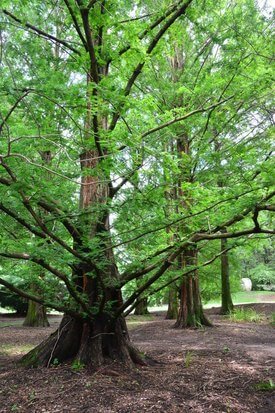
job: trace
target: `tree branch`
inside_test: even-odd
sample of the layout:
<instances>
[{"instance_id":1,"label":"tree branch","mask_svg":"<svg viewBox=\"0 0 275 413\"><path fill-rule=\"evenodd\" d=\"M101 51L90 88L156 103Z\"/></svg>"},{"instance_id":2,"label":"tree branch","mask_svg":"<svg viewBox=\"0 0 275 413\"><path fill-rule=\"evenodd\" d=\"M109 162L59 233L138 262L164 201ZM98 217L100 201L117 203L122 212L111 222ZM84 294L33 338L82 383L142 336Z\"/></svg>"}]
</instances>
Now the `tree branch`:
<instances>
[{"instance_id":1,"label":"tree branch","mask_svg":"<svg viewBox=\"0 0 275 413\"><path fill-rule=\"evenodd\" d=\"M150 43L146 51L147 56L149 56L155 48L160 40L166 32L178 18L184 14L189 6L193 0L188 0L178 9L174 13L167 21L153 38ZM129 96L130 92L135 81L141 72L145 64L145 60L137 65L128 81L126 86L124 90L124 96ZM118 120L120 116L119 111L113 115L113 117L109 129L110 130L114 129ZM169 11L168 17L171 13ZM164 19L160 20L163 21Z\"/></svg>"},{"instance_id":2,"label":"tree branch","mask_svg":"<svg viewBox=\"0 0 275 413\"><path fill-rule=\"evenodd\" d=\"M75 28L83 45L84 45L86 51L88 51L88 48L87 43L82 33L76 17L73 10L72 6L70 4L69 0L64 0L65 3L70 14Z\"/></svg>"},{"instance_id":3,"label":"tree branch","mask_svg":"<svg viewBox=\"0 0 275 413\"><path fill-rule=\"evenodd\" d=\"M234 245L232 246L227 248L217 254L209 260L200 265L194 266L190 269L186 268L180 275L175 277L167 282L161 286L155 289L145 296L148 297L160 291L171 284L175 282L179 279L193 272L211 264L213 262L223 254L234 248L238 246L239 245ZM139 299L134 302L131 306L124 314L125 317L130 314L133 310L142 300L143 299ZM141 295L144 291L142 287L142 286L138 289L139 295Z\"/></svg>"},{"instance_id":4,"label":"tree branch","mask_svg":"<svg viewBox=\"0 0 275 413\"><path fill-rule=\"evenodd\" d=\"M164 14L157 19L146 29L138 36L139 40L141 40L145 38L148 33L149 33L161 23L175 11L182 2L182 0L176 4L168 9ZM131 44L129 44L124 47L118 52L118 55L121 56L129 50L131 49ZM109 65L112 61L112 59L108 59L107 61L107 65Z\"/></svg>"},{"instance_id":5,"label":"tree branch","mask_svg":"<svg viewBox=\"0 0 275 413\"><path fill-rule=\"evenodd\" d=\"M28 254L24 253L16 253L0 252L0 256L6 258L22 260L33 262L37 264L45 269L54 275L59 279L64 282L69 293L76 303L78 303L86 313L91 315L90 309L86 304L81 298L79 294L74 287L73 287L66 274L64 274L50 265L40 258L36 258Z\"/></svg>"},{"instance_id":6,"label":"tree branch","mask_svg":"<svg viewBox=\"0 0 275 413\"><path fill-rule=\"evenodd\" d=\"M192 111L180 117L175 118L156 127L151 129L148 131L143 133L141 136L143 138L153 133L171 125L180 121L182 121L196 114L206 112L210 110L211 111L215 108L219 106L232 99L235 96L231 96L221 101L219 101L205 108L200 108Z\"/></svg>"},{"instance_id":7,"label":"tree branch","mask_svg":"<svg viewBox=\"0 0 275 413\"><path fill-rule=\"evenodd\" d=\"M13 112L19 104L30 92L28 89L22 96L20 96L11 108L8 113L5 117L0 125L0 135L5 124L6 123Z\"/></svg>"},{"instance_id":8,"label":"tree branch","mask_svg":"<svg viewBox=\"0 0 275 413\"><path fill-rule=\"evenodd\" d=\"M32 25L27 22L25 23L20 19L5 9L2 9L3 13L14 20L15 21L21 24L22 26L30 29L36 33L44 37L44 38L52 40L66 47L70 50L79 55L80 55L80 52L69 44L69 43L63 40L59 39L52 35L47 33L33 25Z\"/></svg>"},{"instance_id":9,"label":"tree branch","mask_svg":"<svg viewBox=\"0 0 275 413\"><path fill-rule=\"evenodd\" d=\"M16 221L21 225L26 228L33 234L43 239L46 239L47 237L45 233L39 231L22 218L15 213L10 209L4 206L2 202L0 202L0 210L4 212L4 213L8 215Z\"/></svg>"},{"instance_id":10,"label":"tree branch","mask_svg":"<svg viewBox=\"0 0 275 413\"><path fill-rule=\"evenodd\" d=\"M63 313L63 312L70 315L75 318L82 320L83 318L80 313L78 313L64 306L60 306L47 301L26 292L16 287L12 284L1 278L0 279L0 284L4 285L4 286L18 295L29 300L36 302L46 307L51 308Z\"/></svg>"}]
</instances>

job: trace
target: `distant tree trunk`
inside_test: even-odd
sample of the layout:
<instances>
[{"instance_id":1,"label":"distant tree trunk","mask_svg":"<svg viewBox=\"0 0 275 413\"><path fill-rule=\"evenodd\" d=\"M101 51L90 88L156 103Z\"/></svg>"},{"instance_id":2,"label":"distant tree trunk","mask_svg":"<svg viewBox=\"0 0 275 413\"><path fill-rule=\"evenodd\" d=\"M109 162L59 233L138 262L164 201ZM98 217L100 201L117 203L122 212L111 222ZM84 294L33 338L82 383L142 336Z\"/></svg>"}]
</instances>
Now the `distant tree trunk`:
<instances>
[{"instance_id":1,"label":"distant tree trunk","mask_svg":"<svg viewBox=\"0 0 275 413\"><path fill-rule=\"evenodd\" d=\"M23 323L23 326L28 327L47 327L50 325L48 321L45 307L37 303L30 300L28 302L28 308L26 317Z\"/></svg>"},{"instance_id":2,"label":"distant tree trunk","mask_svg":"<svg viewBox=\"0 0 275 413\"><path fill-rule=\"evenodd\" d=\"M148 301L147 297L143 297L137 305L135 309L134 315L145 315L149 314L148 307Z\"/></svg>"},{"instance_id":3,"label":"distant tree trunk","mask_svg":"<svg viewBox=\"0 0 275 413\"><path fill-rule=\"evenodd\" d=\"M170 285L168 293L168 309L166 315L166 319L177 319L178 311L178 290L176 285L175 284L171 284L173 285Z\"/></svg>"},{"instance_id":4,"label":"distant tree trunk","mask_svg":"<svg viewBox=\"0 0 275 413\"><path fill-rule=\"evenodd\" d=\"M204 314L202 305L201 301L201 297L199 287L199 279L197 269L194 272L184 277L182 283L180 287L180 303L179 310L176 322L174 326L176 328L201 327L199 326L212 326L211 322L207 318ZM197 249L190 249L184 254L185 265L194 265L197 261Z\"/></svg>"},{"instance_id":5,"label":"distant tree trunk","mask_svg":"<svg viewBox=\"0 0 275 413\"><path fill-rule=\"evenodd\" d=\"M234 308L231 295L230 286L229 260L227 251L224 250L228 247L228 242L226 238L222 239L221 240L221 251L225 251L222 255L221 256L221 308L220 313L226 315L224 314L229 314L233 309ZM226 232L226 229L224 229L223 232Z\"/></svg>"},{"instance_id":6,"label":"distant tree trunk","mask_svg":"<svg viewBox=\"0 0 275 413\"><path fill-rule=\"evenodd\" d=\"M144 297L140 298L138 303L135 309L134 315L144 315L149 314L148 307L148 299L147 297ZM142 279L138 279L137 278L136 283L137 288L141 287L143 283Z\"/></svg>"}]
</instances>

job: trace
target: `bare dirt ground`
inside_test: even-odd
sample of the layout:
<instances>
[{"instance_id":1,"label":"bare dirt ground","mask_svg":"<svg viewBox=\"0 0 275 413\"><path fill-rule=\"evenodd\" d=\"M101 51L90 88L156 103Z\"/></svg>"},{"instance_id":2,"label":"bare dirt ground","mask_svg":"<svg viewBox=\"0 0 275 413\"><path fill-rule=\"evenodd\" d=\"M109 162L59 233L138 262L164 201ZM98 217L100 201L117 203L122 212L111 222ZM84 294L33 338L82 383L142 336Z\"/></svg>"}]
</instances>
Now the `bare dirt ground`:
<instances>
[{"instance_id":1,"label":"bare dirt ground","mask_svg":"<svg viewBox=\"0 0 275 413\"><path fill-rule=\"evenodd\" d=\"M216 327L196 330L172 330L173 321L164 320L163 314L156 314L149 323L140 324L131 329L132 340L144 352L159 362L153 366L141 367L129 371L118 365L109 365L93 374L88 374L85 369L73 370L70 364L48 368L26 369L17 366L16 362L22 354L38 343L57 327L59 319L51 316L51 328L26 328L19 326L22 320L0 317L2 324L0 331L0 412L43 413L71 413L75 412L92 413L143 413L151 412L186 413L275 413L275 392L269 389L264 390L265 384L271 380L275 381L274 372L275 348L275 330L270 323L270 314L275 311L275 304L263 304L245 305L267 315L263 323L234 323L218 315L218 309L207 310L209 317L214 323Z\"/></svg>"}]
</instances>

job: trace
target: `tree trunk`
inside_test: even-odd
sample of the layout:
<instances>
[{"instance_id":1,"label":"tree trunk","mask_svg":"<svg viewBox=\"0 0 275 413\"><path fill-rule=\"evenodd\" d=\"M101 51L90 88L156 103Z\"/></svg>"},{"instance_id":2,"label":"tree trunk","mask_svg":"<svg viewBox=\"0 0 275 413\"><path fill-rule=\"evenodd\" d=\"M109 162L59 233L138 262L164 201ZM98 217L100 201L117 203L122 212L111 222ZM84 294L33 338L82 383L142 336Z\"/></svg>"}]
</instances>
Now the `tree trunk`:
<instances>
[{"instance_id":1,"label":"tree trunk","mask_svg":"<svg viewBox=\"0 0 275 413\"><path fill-rule=\"evenodd\" d=\"M195 270L194 272L184 277L180 289L180 304L177 319L174 328L182 328L208 326L212 326L211 322L207 318L204 314L201 299L199 287L199 280L197 271ZM197 249L189 249L184 255L184 266L189 265L195 265L197 261Z\"/></svg>"},{"instance_id":2,"label":"tree trunk","mask_svg":"<svg viewBox=\"0 0 275 413\"><path fill-rule=\"evenodd\" d=\"M221 314L225 315L230 313L233 309L234 308L231 295L230 286L229 263L228 254L226 250L227 246L228 246L228 242L226 238L222 239L221 240L221 251L225 251L222 255L221 256L221 301L222 303L220 313ZM226 229L222 231L226 233Z\"/></svg>"},{"instance_id":3,"label":"tree trunk","mask_svg":"<svg viewBox=\"0 0 275 413\"><path fill-rule=\"evenodd\" d=\"M49 337L23 357L20 362L23 366L30 367L34 367L41 366L48 367L52 364L58 364L63 362L77 360L79 364L87 367L92 371L96 371L97 368L112 361L118 361L130 367L134 364L146 364L140 353L137 350L130 342L128 332L124 318L120 317L115 320L107 319L103 320L102 317L97 317L92 321L90 320L86 322L65 315L58 329Z\"/></svg>"},{"instance_id":4,"label":"tree trunk","mask_svg":"<svg viewBox=\"0 0 275 413\"><path fill-rule=\"evenodd\" d=\"M118 272L110 242L109 215L107 205L109 190L106 179L87 174L87 171L95 169L98 163L99 155L95 149L82 154L80 160L83 172L80 199L80 209L86 210L87 214L81 214L81 223L80 227L83 234L82 238L75 243L74 248L92 255L91 261L85 262L79 262L72 266L73 270L72 279L75 284L75 288L85 302L88 310L77 319L65 315L58 330L24 357L21 362L25 366L48 366L53 363L60 363L65 361L76 360L87 367L92 371L111 360L119 361L130 367L134 363L145 364L143 358L130 342L128 331L124 317L115 315L122 302L121 291L115 287L118 277ZM74 303L79 306L78 315L84 312L79 303ZM93 241L93 251L86 240Z\"/></svg>"},{"instance_id":5,"label":"tree trunk","mask_svg":"<svg viewBox=\"0 0 275 413\"><path fill-rule=\"evenodd\" d=\"M28 308L26 317L23 323L24 328L25 327L47 327L50 325L47 318L46 311L45 307L40 304L30 300L28 302Z\"/></svg>"},{"instance_id":6,"label":"tree trunk","mask_svg":"<svg viewBox=\"0 0 275 413\"><path fill-rule=\"evenodd\" d=\"M175 284L171 284L173 285L170 285L168 293L168 309L166 315L166 319L177 319L178 311L178 290Z\"/></svg>"},{"instance_id":7,"label":"tree trunk","mask_svg":"<svg viewBox=\"0 0 275 413\"><path fill-rule=\"evenodd\" d=\"M149 314L148 307L148 301L147 297L143 297L137 305L135 309L134 315L145 315Z\"/></svg>"}]
</instances>

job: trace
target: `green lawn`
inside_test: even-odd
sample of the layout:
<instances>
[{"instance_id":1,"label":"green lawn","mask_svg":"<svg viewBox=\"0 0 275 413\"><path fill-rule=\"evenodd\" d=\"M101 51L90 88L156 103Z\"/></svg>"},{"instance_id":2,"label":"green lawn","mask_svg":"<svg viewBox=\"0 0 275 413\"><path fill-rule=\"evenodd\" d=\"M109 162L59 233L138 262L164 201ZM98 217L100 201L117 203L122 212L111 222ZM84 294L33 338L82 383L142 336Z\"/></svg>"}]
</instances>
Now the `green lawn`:
<instances>
[{"instance_id":1,"label":"green lawn","mask_svg":"<svg viewBox=\"0 0 275 413\"><path fill-rule=\"evenodd\" d=\"M240 304L250 303L271 302L275 302L274 298L275 296L275 292L265 291L252 291L248 292L240 291L242 292L233 293L232 296L233 302L235 305ZM211 300L204 305L204 308L208 308L218 306L222 305L220 300Z\"/></svg>"}]
</instances>

